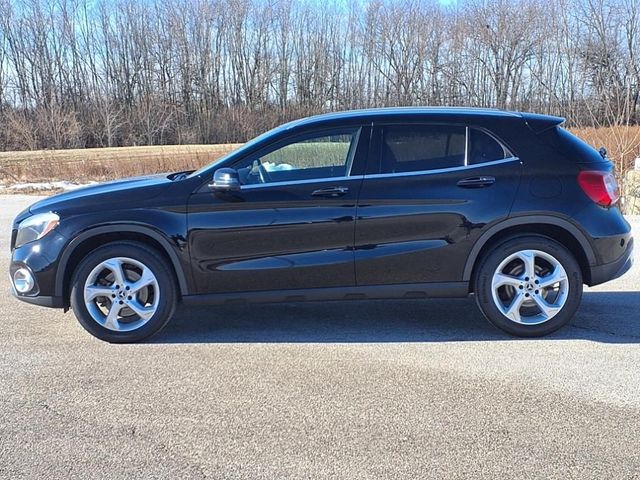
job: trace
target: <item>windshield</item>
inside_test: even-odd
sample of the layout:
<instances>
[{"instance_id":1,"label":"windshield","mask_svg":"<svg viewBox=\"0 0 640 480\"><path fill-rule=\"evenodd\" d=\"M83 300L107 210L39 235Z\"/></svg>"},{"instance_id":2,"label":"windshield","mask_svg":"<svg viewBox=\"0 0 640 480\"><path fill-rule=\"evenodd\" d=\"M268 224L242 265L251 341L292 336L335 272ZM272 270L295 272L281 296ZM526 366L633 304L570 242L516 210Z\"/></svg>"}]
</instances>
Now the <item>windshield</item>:
<instances>
[{"instance_id":1,"label":"windshield","mask_svg":"<svg viewBox=\"0 0 640 480\"><path fill-rule=\"evenodd\" d=\"M240 147L235 149L228 153L217 159L213 162L202 167L189 175L190 178L196 176L202 175L206 171L224 162L231 156L242 152L251 148L255 145L271 135L282 127L276 127L252 139Z\"/></svg>"}]
</instances>

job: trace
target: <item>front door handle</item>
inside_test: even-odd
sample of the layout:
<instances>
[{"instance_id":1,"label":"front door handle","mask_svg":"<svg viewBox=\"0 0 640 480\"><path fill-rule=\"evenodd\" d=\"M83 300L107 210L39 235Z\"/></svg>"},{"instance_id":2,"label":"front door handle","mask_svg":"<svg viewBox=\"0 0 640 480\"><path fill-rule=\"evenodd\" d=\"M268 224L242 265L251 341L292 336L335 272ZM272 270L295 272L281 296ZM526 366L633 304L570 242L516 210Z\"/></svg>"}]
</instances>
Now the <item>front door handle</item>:
<instances>
[{"instance_id":1,"label":"front door handle","mask_svg":"<svg viewBox=\"0 0 640 480\"><path fill-rule=\"evenodd\" d=\"M482 188L490 186L494 184L496 180L494 176L478 176L476 177L469 177L461 180L457 182L457 186L464 188Z\"/></svg>"},{"instance_id":2,"label":"front door handle","mask_svg":"<svg viewBox=\"0 0 640 480\"><path fill-rule=\"evenodd\" d=\"M337 186L336 187L332 187L321 189L316 190L312 192L311 196L332 197L339 197L345 195L349 190L347 187Z\"/></svg>"}]
</instances>

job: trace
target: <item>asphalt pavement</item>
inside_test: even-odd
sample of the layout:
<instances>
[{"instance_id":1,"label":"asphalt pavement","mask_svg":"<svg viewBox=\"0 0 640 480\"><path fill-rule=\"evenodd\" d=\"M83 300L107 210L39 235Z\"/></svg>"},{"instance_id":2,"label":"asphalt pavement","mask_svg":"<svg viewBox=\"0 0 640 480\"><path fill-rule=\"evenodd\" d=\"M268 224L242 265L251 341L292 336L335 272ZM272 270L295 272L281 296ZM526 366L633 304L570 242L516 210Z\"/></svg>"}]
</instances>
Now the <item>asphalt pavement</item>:
<instances>
[{"instance_id":1,"label":"asphalt pavement","mask_svg":"<svg viewBox=\"0 0 640 480\"><path fill-rule=\"evenodd\" d=\"M167 328L147 343L115 346L95 340L79 326L73 315L16 302L8 293L9 227L12 217L36 198L23 196L0 196L0 271L0 344L0 478L123 478L297 479L450 478L640 478L640 249L636 249L636 266L623 278L585 291L581 308L570 326L544 339L513 339L492 328L482 317L472 299L310 303L257 306L181 307ZM640 238L640 218L634 218L635 237Z\"/></svg>"}]
</instances>

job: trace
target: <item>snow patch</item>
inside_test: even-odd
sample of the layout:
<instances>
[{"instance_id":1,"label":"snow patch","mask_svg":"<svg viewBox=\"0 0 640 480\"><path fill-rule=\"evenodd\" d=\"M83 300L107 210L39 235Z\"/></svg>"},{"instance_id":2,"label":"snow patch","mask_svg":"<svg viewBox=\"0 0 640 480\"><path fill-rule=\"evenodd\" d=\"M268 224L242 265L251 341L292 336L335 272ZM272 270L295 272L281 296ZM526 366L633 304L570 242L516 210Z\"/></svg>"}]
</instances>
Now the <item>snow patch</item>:
<instances>
[{"instance_id":1,"label":"snow patch","mask_svg":"<svg viewBox=\"0 0 640 480\"><path fill-rule=\"evenodd\" d=\"M94 181L88 183L80 184L67 181L55 181L53 182L44 182L22 183L14 184L3 188L11 190L58 190L60 189L66 191L74 190L86 186L98 183Z\"/></svg>"}]
</instances>

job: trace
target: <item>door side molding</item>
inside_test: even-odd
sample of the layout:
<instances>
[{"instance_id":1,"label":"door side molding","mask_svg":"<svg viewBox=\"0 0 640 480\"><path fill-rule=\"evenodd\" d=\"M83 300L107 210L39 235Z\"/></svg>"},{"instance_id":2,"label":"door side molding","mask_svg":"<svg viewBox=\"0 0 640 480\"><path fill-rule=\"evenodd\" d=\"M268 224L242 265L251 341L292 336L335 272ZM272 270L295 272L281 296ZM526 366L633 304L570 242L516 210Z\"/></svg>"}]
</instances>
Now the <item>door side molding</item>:
<instances>
[{"instance_id":1,"label":"door side molding","mask_svg":"<svg viewBox=\"0 0 640 480\"><path fill-rule=\"evenodd\" d=\"M443 282L439 283L424 283L354 286L267 291L252 291L193 295L183 296L182 301L188 305L217 305L242 303L271 303L317 301L334 301L380 299L411 299L434 298L459 298L468 296L468 282Z\"/></svg>"}]
</instances>

